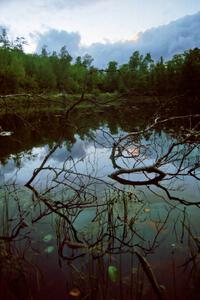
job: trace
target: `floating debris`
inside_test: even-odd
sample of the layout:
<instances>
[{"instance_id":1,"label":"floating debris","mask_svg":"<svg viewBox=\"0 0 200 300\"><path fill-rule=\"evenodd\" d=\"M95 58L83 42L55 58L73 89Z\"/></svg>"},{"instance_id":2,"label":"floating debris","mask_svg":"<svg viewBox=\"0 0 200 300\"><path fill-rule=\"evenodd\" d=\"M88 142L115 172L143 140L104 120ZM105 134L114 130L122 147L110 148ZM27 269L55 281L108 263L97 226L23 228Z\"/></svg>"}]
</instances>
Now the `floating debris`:
<instances>
[{"instance_id":1,"label":"floating debris","mask_svg":"<svg viewBox=\"0 0 200 300\"><path fill-rule=\"evenodd\" d=\"M75 297L79 297L81 294L80 290L77 288L72 288L72 289L69 293L70 296Z\"/></svg>"},{"instance_id":2,"label":"floating debris","mask_svg":"<svg viewBox=\"0 0 200 300\"><path fill-rule=\"evenodd\" d=\"M10 136L14 133L13 132L9 131L0 131L0 136Z\"/></svg>"},{"instance_id":3,"label":"floating debris","mask_svg":"<svg viewBox=\"0 0 200 300\"><path fill-rule=\"evenodd\" d=\"M53 238L54 237L50 234L48 234L44 236L43 240L44 242L48 242L52 240Z\"/></svg>"},{"instance_id":4,"label":"floating debris","mask_svg":"<svg viewBox=\"0 0 200 300\"><path fill-rule=\"evenodd\" d=\"M144 208L143 212L144 211L146 213L150 212L150 208Z\"/></svg>"},{"instance_id":5,"label":"floating debris","mask_svg":"<svg viewBox=\"0 0 200 300\"><path fill-rule=\"evenodd\" d=\"M112 266L112 265L108 267L108 272L109 278L110 278L112 282L116 282L117 281L119 277L119 273L118 269L114 266Z\"/></svg>"},{"instance_id":6,"label":"floating debris","mask_svg":"<svg viewBox=\"0 0 200 300\"><path fill-rule=\"evenodd\" d=\"M148 227L156 231L159 231L160 233L164 233L168 230L166 225L166 227L165 227L161 225L163 224L158 221L148 220L147 223Z\"/></svg>"},{"instance_id":7,"label":"floating debris","mask_svg":"<svg viewBox=\"0 0 200 300\"><path fill-rule=\"evenodd\" d=\"M55 249L54 246L47 246L49 247L45 248L44 252L50 254L55 251L53 250Z\"/></svg>"}]
</instances>

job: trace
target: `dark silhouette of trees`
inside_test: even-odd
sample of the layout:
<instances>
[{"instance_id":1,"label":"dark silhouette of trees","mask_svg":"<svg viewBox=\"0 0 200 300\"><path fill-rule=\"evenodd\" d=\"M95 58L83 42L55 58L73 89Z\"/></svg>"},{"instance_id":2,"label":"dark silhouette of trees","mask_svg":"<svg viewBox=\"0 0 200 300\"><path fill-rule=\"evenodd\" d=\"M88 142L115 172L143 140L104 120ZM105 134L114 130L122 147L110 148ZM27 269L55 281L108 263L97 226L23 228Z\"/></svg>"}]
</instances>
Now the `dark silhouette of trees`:
<instances>
[{"instance_id":1,"label":"dark silhouette of trees","mask_svg":"<svg viewBox=\"0 0 200 300\"><path fill-rule=\"evenodd\" d=\"M109 62L106 70L99 70L92 65L94 59L88 54L82 57L77 57L74 61L68 52L66 46L61 47L59 54L55 52L49 53L47 46L42 47L41 54L28 54L24 53L23 48L27 41L22 37L17 37L14 41L10 41L8 37L5 28L0 35L0 93L3 94L27 92L25 93L50 92L82 93L83 89L88 93L111 92L127 93L135 95L151 95L162 96L187 95L195 98L199 96L200 92L199 84L200 80L200 48L191 49L181 54L176 54L170 61L166 61L161 57L156 63L152 58L150 54L142 55L137 50L132 54L127 64L119 65L114 61Z\"/></svg>"}]
</instances>

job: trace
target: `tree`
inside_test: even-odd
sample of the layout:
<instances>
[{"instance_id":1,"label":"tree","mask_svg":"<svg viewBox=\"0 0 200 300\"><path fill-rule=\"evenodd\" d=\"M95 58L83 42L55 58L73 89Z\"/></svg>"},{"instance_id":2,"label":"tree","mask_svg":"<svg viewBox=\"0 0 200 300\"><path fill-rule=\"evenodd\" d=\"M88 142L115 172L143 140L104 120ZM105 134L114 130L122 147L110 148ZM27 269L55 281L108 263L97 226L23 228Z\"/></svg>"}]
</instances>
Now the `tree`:
<instances>
[{"instance_id":1,"label":"tree","mask_svg":"<svg viewBox=\"0 0 200 300\"><path fill-rule=\"evenodd\" d=\"M8 38L7 32L5 28L3 29L2 30L2 34L0 36L0 44L2 48L10 48L11 44Z\"/></svg>"},{"instance_id":2,"label":"tree","mask_svg":"<svg viewBox=\"0 0 200 300\"><path fill-rule=\"evenodd\" d=\"M182 79L181 84L185 92L186 93L191 96L195 97L200 95L200 49L196 48L195 48L185 52L185 60L183 66L182 75Z\"/></svg>"},{"instance_id":3,"label":"tree","mask_svg":"<svg viewBox=\"0 0 200 300\"><path fill-rule=\"evenodd\" d=\"M139 51L135 51L130 58L129 61L128 66L129 64L129 81L131 85L131 88L137 91L139 88L139 78L140 76L143 59L143 55L140 55Z\"/></svg>"},{"instance_id":4,"label":"tree","mask_svg":"<svg viewBox=\"0 0 200 300\"><path fill-rule=\"evenodd\" d=\"M48 90L54 90L56 86L56 77L53 71L52 67L48 58L47 59L43 59L43 57L39 62L39 63L37 71L38 85L41 91Z\"/></svg>"},{"instance_id":5,"label":"tree","mask_svg":"<svg viewBox=\"0 0 200 300\"><path fill-rule=\"evenodd\" d=\"M17 50L23 52L23 48L25 44L26 45L28 44L25 38L23 37L17 37L14 41L13 46L14 50Z\"/></svg>"},{"instance_id":6,"label":"tree","mask_svg":"<svg viewBox=\"0 0 200 300\"><path fill-rule=\"evenodd\" d=\"M160 59L155 65L151 73L152 79L153 90L157 95L162 96L160 95L165 95L167 90L167 69L162 56Z\"/></svg>"},{"instance_id":7,"label":"tree","mask_svg":"<svg viewBox=\"0 0 200 300\"><path fill-rule=\"evenodd\" d=\"M117 68L118 63L116 61L112 61L108 63L108 68L107 66L106 74L107 74L105 78L105 87L107 91L112 92L116 91L118 89L119 77L119 76Z\"/></svg>"},{"instance_id":8,"label":"tree","mask_svg":"<svg viewBox=\"0 0 200 300\"><path fill-rule=\"evenodd\" d=\"M47 48L47 45L45 45L42 47L41 54L42 57L47 57L49 54L47 50L48 46Z\"/></svg>"},{"instance_id":9,"label":"tree","mask_svg":"<svg viewBox=\"0 0 200 300\"><path fill-rule=\"evenodd\" d=\"M142 55L137 51L133 52L128 63L118 66L117 61L110 61L107 66L106 70L99 70L92 65L93 59L88 53L82 57L78 56L73 63L72 57L67 50L66 46L62 46L58 54L55 51L51 53L48 52L47 46L43 46L41 54L25 54L22 47L26 44L26 40L22 37L18 37L13 41L9 40L6 29L3 29L0 35L0 91L2 94L20 91L29 92L42 91L47 90L53 92L57 91L73 93L92 92L96 93L103 92L124 92L137 95L151 94L161 95L176 95L185 94L194 98L199 97L200 93L199 83L200 81L200 49L197 48L189 50L181 54L174 55L172 59L164 63L162 56L156 64L149 53Z\"/></svg>"},{"instance_id":10,"label":"tree","mask_svg":"<svg viewBox=\"0 0 200 300\"><path fill-rule=\"evenodd\" d=\"M86 53L83 57L83 63L82 61L83 66L87 68L91 67L91 65L94 59L93 59L91 55L87 54Z\"/></svg>"}]
</instances>

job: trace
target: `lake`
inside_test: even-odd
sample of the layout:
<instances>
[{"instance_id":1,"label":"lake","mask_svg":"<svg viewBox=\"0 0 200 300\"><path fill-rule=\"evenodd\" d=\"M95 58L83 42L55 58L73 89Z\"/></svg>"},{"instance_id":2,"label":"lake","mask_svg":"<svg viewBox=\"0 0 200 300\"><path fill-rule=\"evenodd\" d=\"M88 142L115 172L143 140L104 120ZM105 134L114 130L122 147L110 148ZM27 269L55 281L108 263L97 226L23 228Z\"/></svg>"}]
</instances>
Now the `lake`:
<instances>
[{"instance_id":1,"label":"lake","mask_svg":"<svg viewBox=\"0 0 200 300\"><path fill-rule=\"evenodd\" d=\"M200 231L199 227L200 207L199 191L200 187L200 150L199 125L200 117L196 109L187 111L183 108L156 108L153 104L142 106L114 106L90 108L75 108L67 118L62 110L47 112L8 113L0 115L0 125L4 130L13 133L9 136L0 136L0 260L0 298L5 299L167 299L199 299L199 269Z\"/></svg>"}]
</instances>

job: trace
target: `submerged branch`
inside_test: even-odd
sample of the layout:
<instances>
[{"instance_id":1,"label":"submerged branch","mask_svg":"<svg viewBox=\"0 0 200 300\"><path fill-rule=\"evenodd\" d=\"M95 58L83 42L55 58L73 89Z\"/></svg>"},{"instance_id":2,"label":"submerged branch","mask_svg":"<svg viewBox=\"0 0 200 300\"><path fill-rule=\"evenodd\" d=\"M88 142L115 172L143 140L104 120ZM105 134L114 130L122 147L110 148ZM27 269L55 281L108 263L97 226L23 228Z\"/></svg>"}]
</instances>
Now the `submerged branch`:
<instances>
[{"instance_id":1,"label":"submerged branch","mask_svg":"<svg viewBox=\"0 0 200 300\"><path fill-rule=\"evenodd\" d=\"M164 289L160 286L154 273L150 265L145 257L140 254L136 249L135 252L135 253L139 260L146 275L150 282L158 300L163 300L164 298Z\"/></svg>"}]
</instances>

